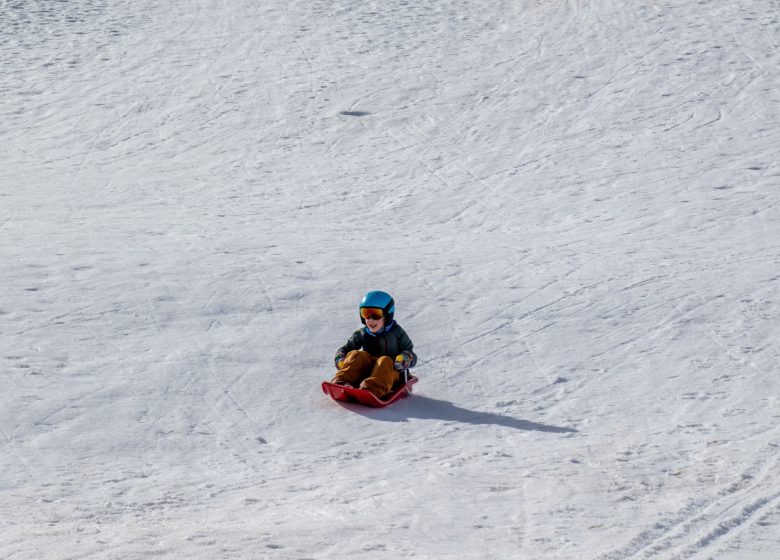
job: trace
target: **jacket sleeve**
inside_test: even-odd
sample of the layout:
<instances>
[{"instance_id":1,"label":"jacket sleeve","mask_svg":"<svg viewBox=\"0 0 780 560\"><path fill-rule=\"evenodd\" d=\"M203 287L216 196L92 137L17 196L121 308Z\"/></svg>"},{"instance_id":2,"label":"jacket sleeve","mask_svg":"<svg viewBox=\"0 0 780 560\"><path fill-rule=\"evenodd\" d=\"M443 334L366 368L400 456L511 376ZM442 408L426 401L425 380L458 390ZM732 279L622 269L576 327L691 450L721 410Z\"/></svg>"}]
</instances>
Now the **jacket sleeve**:
<instances>
[{"instance_id":1,"label":"jacket sleeve","mask_svg":"<svg viewBox=\"0 0 780 560\"><path fill-rule=\"evenodd\" d=\"M406 332L399 326L397 334L398 342L400 350L411 353L412 357L412 362L409 367L414 367L417 362L417 356L413 349L413 344L410 338Z\"/></svg>"},{"instance_id":2,"label":"jacket sleeve","mask_svg":"<svg viewBox=\"0 0 780 560\"><path fill-rule=\"evenodd\" d=\"M342 352L346 354L354 350L360 350L363 346L363 341L362 332L360 330L353 332L353 334L342 347L339 348L337 352Z\"/></svg>"}]
</instances>

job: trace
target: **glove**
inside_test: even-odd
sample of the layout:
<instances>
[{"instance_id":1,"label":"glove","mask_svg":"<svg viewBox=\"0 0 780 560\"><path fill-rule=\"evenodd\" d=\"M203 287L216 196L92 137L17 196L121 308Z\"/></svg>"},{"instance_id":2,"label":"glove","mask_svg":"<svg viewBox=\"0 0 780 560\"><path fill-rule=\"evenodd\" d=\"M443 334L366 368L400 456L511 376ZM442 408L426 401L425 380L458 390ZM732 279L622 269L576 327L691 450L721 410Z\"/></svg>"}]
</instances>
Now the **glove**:
<instances>
[{"instance_id":1,"label":"glove","mask_svg":"<svg viewBox=\"0 0 780 560\"><path fill-rule=\"evenodd\" d=\"M412 353L408 351L404 351L395 358L394 368L399 371L403 371L409 369L413 363L414 357Z\"/></svg>"},{"instance_id":2,"label":"glove","mask_svg":"<svg viewBox=\"0 0 780 560\"><path fill-rule=\"evenodd\" d=\"M346 356L346 352L342 351L344 350L339 350L336 354L334 358L334 362L337 369L340 369Z\"/></svg>"}]
</instances>

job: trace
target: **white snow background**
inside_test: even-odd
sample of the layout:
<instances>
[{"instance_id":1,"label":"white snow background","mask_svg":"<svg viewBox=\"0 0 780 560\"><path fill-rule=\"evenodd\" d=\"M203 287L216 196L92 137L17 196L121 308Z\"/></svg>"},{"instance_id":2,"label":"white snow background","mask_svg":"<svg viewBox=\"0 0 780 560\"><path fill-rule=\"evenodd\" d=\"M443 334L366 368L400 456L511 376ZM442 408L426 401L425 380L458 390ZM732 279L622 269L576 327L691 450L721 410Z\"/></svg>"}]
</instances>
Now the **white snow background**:
<instances>
[{"instance_id":1,"label":"white snow background","mask_svg":"<svg viewBox=\"0 0 780 560\"><path fill-rule=\"evenodd\" d=\"M780 1L547 1L275 0L2 0L0 8L0 553L2 559L354 559L780 559L780 298ZM415 395L383 410L340 405L322 394L319 383L333 374L332 355L358 325L357 306L365 290L387 289L420 357Z\"/></svg>"}]
</instances>

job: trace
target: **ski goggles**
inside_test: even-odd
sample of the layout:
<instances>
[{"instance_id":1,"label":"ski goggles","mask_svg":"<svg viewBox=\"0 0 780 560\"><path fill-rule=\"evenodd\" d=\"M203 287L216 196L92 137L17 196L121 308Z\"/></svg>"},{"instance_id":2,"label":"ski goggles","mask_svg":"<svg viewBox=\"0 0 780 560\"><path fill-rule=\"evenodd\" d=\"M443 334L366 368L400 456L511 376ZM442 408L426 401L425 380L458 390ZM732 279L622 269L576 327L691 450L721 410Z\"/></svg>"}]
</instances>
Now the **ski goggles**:
<instances>
[{"instance_id":1,"label":"ski goggles","mask_svg":"<svg viewBox=\"0 0 780 560\"><path fill-rule=\"evenodd\" d=\"M384 317L384 313L382 309L379 308L365 307L360 309L360 315L362 319L367 319L378 320Z\"/></svg>"}]
</instances>

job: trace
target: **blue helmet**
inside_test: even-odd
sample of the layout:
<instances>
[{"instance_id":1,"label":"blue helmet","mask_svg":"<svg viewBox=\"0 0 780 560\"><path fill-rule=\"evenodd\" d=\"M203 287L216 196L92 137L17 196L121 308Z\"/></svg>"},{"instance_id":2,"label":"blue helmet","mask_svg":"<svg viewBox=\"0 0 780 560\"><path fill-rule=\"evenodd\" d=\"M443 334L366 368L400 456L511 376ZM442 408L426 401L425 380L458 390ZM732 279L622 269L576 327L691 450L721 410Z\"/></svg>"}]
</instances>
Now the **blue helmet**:
<instances>
[{"instance_id":1,"label":"blue helmet","mask_svg":"<svg viewBox=\"0 0 780 560\"><path fill-rule=\"evenodd\" d=\"M392 323L395 310L395 306L393 298L388 293L381 291L369 291L363 298L360 305L360 309L367 308L377 308L382 310L385 318L385 325L388 326ZM360 315L361 321L365 325L365 319Z\"/></svg>"}]
</instances>

